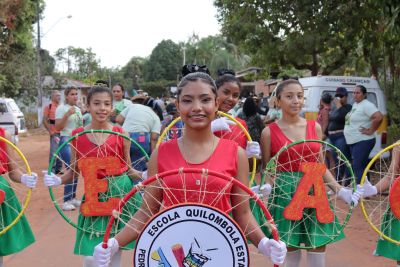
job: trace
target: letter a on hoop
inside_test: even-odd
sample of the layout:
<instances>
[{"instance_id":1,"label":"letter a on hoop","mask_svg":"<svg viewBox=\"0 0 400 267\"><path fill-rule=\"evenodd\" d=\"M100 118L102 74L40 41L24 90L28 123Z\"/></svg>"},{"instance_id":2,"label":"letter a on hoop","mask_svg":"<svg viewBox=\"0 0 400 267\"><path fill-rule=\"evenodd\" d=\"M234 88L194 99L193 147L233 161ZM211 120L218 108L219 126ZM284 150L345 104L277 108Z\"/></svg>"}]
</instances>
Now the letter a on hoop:
<instances>
[{"instance_id":1,"label":"letter a on hoop","mask_svg":"<svg viewBox=\"0 0 400 267\"><path fill-rule=\"evenodd\" d=\"M330 208L323 179L323 175L325 174L326 168L324 164L313 162L308 162L304 163L301 163L300 170L304 174L300 181L291 201L288 206L284 209L283 216L288 220L292 220L297 221L302 219L303 215L303 210L306 208L312 208L316 209L316 214L317 220L321 223L332 223L334 220L334 216L333 212ZM311 189L313 189L313 195L309 194Z\"/></svg>"}]
</instances>

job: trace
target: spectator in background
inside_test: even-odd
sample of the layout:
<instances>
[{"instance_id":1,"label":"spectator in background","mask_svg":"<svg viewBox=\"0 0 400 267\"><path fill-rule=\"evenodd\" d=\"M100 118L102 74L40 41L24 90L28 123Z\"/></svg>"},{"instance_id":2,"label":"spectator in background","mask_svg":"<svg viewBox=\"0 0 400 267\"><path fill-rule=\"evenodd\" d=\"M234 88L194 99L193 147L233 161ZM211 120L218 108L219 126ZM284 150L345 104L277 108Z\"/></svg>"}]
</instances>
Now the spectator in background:
<instances>
[{"instance_id":1,"label":"spectator in background","mask_svg":"<svg viewBox=\"0 0 400 267\"><path fill-rule=\"evenodd\" d=\"M56 114L55 116L56 120L55 124L56 130L60 131L60 145L67 142L70 137L73 130L83 125L83 120L80 108L77 106L78 98L78 93L77 89L72 87L64 90L65 100L65 104L57 107ZM80 206L81 202L80 200L76 199L77 177L75 177L72 183L65 184L64 189L64 202L61 209L68 211L69 210L74 210L75 208ZM70 166L71 152L70 145L66 144L60 152L60 156L62 161L68 166Z\"/></svg>"},{"instance_id":2,"label":"spectator in background","mask_svg":"<svg viewBox=\"0 0 400 267\"><path fill-rule=\"evenodd\" d=\"M113 99L113 110L112 110L110 119L113 123L117 122L115 120L117 116L121 113L123 109L132 104L132 101L128 100L129 99L124 99L125 91L123 85L118 83L114 85L112 89Z\"/></svg>"},{"instance_id":3,"label":"spectator in background","mask_svg":"<svg viewBox=\"0 0 400 267\"><path fill-rule=\"evenodd\" d=\"M179 117L179 113L175 104L176 103L171 103L166 106L167 115L162 123L161 133L163 133L166 127L168 127L172 121ZM167 135L168 140L172 139L176 139L182 136L182 132L183 130L184 124L182 120L178 120L170 129Z\"/></svg>"},{"instance_id":4,"label":"spectator in background","mask_svg":"<svg viewBox=\"0 0 400 267\"><path fill-rule=\"evenodd\" d=\"M160 133L161 123L159 118L151 108L142 104L138 104L135 101L143 100L144 96L138 95L132 98L133 104L125 108L116 118L116 122L120 124L124 130L128 132L131 138L137 142L145 151L148 155L154 150ZM131 161L137 170L143 171L147 169L146 162L140 149L134 144L132 144L130 150Z\"/></svg>"},{"instance_id":5,"label":"spectator in background","mask_svg":"<svg viewBox=\"0 0 400 267\"><path fill-rule=\"evenodd\" d=\"M149 107L156 113L160 120L161 121L163 121L164 120L163 115L163 111L161 107L153 97L148 96L144 101L143 104Z\"/></svg>"},{"instance_id":6,"label":"spectator in background","mask_svg":"<svg viewBox=\"0 0 400 267\"><path fill-rule=\"evenodd\" d=\"M278 106L277 104L277 100L275 95L271 95L268 102L269 104L269 109L265 118L264 123L267 125L271 123L276 121L282 117L282 112Z\"/></svg>"},{"instance_id":7,"label":"spectator in background","mask_svg":"<svg viewBox=\"0 0 400 267\"><path fill-rule=\"evenodd\" d=\"M43 117L43 124L46 129L50 135L50 143L49 164L51 159L57 150L59 146L60 138L60 131L57 130L55 126L56 120L55 116L57 107L59 106L61 95L60 91L54 89L51 94L51 103L44 108ZM52 166L52 171L56 174L61 173L62 163L60 159L56 158L54 166Z\"/></svg>"},{"instance_id":8,"label":"spectator in background","mask_svg":"<svg viewBox=\"0 0 400 267\"><path fill-rule=\"evenodd\" d=\"M333 100L334 107L330 113L329 118L327 130L328 136L330 143L340 150L347 159L351 161L350 151L345 139L344 132L345 122L345 118L347 114L351 110L352 106L347 103L348 96L348 92L346 88L342 87L337 87L335 97ZM343 182L343 177L346 167L343 165L339 167L339 172L336 176L338 182L341 183ZM333 155L336 165L338 165L338 155L334 154ZM345 180L343 184L347 186L350 181Z\"/></svg>"},{"instance_id":9,"label":"spectator in background","mask_svg":"<svg viewBox=\"0 0 400 267\"><path fill-rule=\"evenodd\" d=\"M375 144L376 140L374 134L378 128L383 118L381 113L374 104L367 100L367 89L362 85L358 85L354 88L353 95L354 102L350 112L346 116L344 131L346 142L349 146L352 159L352 166L357 180L357 184L359 184L361 180L363 172L368 162L369 155Z\"/></svg>"},{"instance_id":10,"label":"spectator in background","mask_svg":"<svg viewBox=\"0 0 400 267\"><path fill-rule=\"evenodd\" d=\"M255 102L254 101L253 97L247 97L243 105L243 110L239 117L245 121L247 125L249 133L253 141L260 142L260 139L261 133L264 127L264 124L260 116L257 112L258 108Z\"/></svg>"},{"instance_id":11,"label":"spectator in background","mask_svg":"<svg viewBox=\"0 0 400 267\"><path fill-rule=\"evenodd\" d=\"M327 129L329 121L329 113L331 109L331 103L333 99L331 95L328 93L324 93L321 97L320 101L319 110L317 118L317 121L320 125L322 130L322 134L323 134L322 140L325 140L327 136Z\"/></svg>"}]
</instances>

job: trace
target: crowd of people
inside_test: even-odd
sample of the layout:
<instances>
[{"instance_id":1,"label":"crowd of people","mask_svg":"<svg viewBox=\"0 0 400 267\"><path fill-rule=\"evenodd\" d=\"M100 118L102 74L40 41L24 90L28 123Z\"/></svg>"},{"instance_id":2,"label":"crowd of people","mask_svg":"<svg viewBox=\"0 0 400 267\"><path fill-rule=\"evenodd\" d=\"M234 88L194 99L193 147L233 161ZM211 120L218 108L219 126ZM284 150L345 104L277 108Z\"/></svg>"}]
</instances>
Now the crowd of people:
<instances>
[{"instance_id":1,"label":"crowd of people","mask_svg":"<svg viewBox=\"0 0 400 267\"><path fill-rule=\"evenodd\" d=\"M252 96L240 99L241 84L232 71L220 71L215 81L205 66L190 65L184 67L183 76L177 88L177 96L166 100L156 99L143 93L125 100L125 90L122 84L115 84L110 91L107 84L99 83L90 90L84 112L77 105L79 91L75 88L64 89L65 103L60 104L60 91L52 91L51 102L44 110L44 126L50 134L50 159L60 145L65 144L52 168L53 172L44 174L44 184L49 187L64 185L64 202L61 208L66 211L74 210L83 203L76 196L77 179L76 174L80 172L77 162L82 158L100 154L117 156L130 166L117 175L113 183L126 190L120 197L141 180L167 170L185 167L207 168L232 177L248 185L249 163L248 158L257 157L265 168L270 159L283 147L296 141L314 139L327 141L339 149L351 162L358 183L367 164L369 154L375 143L374 133L382 120L382 115L372 103L368 101L366 88L359 84L353 91L354 105L347 104L348 90L343 87L338 87L334 96L323 94L317 121L303 119L304 90L300 82L294 79L288 79L279 83L268 103L268 108L263 107L259 98ZM241 228L249 233L248 237L261 253L277 264L283 264L288 267L300 266L301 253L297 246L285 245L309 243L314 248L307 251L307 267L325 267L326 240L322 237L311 241L306 236L314 231L333 232L332 225L319 223L317 227L309 225L306 218L316 216L310 213L301 220L300 235L276 241L258 227L249 205L235 205L249 201L240 197L241 190L233 186L228 194L214 205L225 213L230 213ZM143 199L142 204L134 213L131 223L135 227L122 227L116 236L108 240L106 249L101 242L103 236L91 237L78 229L74 253L85 257L83 266L120 266L121 248L125 248L134 241L152 214L175 203L169 203L168 193L144 189L141 195ZM363 194L368 197L385 191L390 183L379 182L376 186L367 183L354 191L347 187L347 171L342 167L336 175L327 168L323 178L327 186L348 205L356 206ZM67 139L85 130L109 130L128 136L137 142L150 157L149 162L137 146L117 136L102 141L113 149L106 150L98 140L87 138L76 139L71 143ZM293 197L296 188L281 187L282 192L274 191L278 196L270 207L270 211L274 218L281 218L278 231L292 226L290 220L283 218L282 208L288 204L286 199L280 199L278 195ZM378 244L378 251L381 255L399 261L400 257L399 247L381 239ZM11 178L32 188L36 186L37 174L27 175L17 171ZM90 218L80 213L78 224L83 227L91 220L97 220L96 227L104 228L109 216ZM160 134L178 115L181 119L168 134L169 141L156 145ZM0 238L0 256L16 253L33 242L33 235L23 246L11 251L2 251L3 245L8 241L3 234ZM225 117L218 116L218 111L231 114L249 133L253 141L249 142L240 127ZM20 231L29 235L31 228L24 217ZM264 195L270 194L274 181L269 180L270 187ZM312 149L317 155L321 147L315 144ZM332 154L332 164L337 164L337 155ZM7 155L0 154L0 161L7 161ZM291 178L283 173L281 182ZM384 253L388 248L394 249L394 253ZM341 234L333 242L345 237ZM8 166L16 171L19 166ZM278 158L283 164L287 158ZM208 190L217 190L213 184ZM298 166L290 171L299 172ZM189 194L196 194L195 190L189 190ZM178 203L185 201L178 198Z\"/></svg>"}]
</instances>

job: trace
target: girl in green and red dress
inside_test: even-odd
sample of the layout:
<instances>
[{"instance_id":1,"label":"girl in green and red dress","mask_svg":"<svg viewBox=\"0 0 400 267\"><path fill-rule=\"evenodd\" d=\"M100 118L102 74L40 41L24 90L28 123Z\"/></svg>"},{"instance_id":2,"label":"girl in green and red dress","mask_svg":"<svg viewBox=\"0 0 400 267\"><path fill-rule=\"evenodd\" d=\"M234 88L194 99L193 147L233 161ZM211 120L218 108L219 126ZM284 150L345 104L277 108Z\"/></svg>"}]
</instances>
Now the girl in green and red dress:
<instances>
[{"instance_id":1,"label":"girl in green and red dress","mask_svg":"<svg viewBox=\"0 0 400 267\"><path fill-rule=\"evenodd\" d=\"M72 150L71 165L67 172L60 177L53 174L45 174L44 180L45 186L56 186L72 180L73 174L79 172L78 164L80 160L90 157L98 158L101 157L116 157L120 160L119 171L111 176L103 175L108 183L107 192L99 194L99 202L107 201L110 198L121 198L133 188L133 179L137 180L141 178L141 174L128 166L131 166L129 153L130 147L130 142L122 137L115 134L95 133L81 135L72 140ZM109 216L86 216L80 213L78 220L78 226L74 251L75 254L85 256L84 263L84 267L91 267L96 265L92 257L95 246L103 239L103 235L97 233L104 233L107 223L109 220ZM96 86L91 89L87 97L87 107L92 117L92 121L90 125L73 130L72 136L76 135L85 130L110 130L128 136L120 127L114 126L109 122L109 118L112 111L112 92L107 88ZM136 202L130 205L132 214L137 210L133 207L140 205L140 198L132 200ZM111 266L119 266L121 254L114 258ZM134 243L127 244L126 249L133 249Z\"/></svg>"},{"instance_id":2,"label":"girl in green and red dress","mask_svg":"<svg viewBox=\"0 0 400 267\"><path fill-rule=\"evenodd\" d=\"M21 212L21 205L11 185L2 175L8 174L9 178L14 182L21 183L30 188L36 187L37 177L36 173L32 173L31 175L23 174L16 164L14 152L4 141L0 141L0 218L2 227L1 230L10 225L14 222L16 218ZM3 267L3 257L9 255L16 253L21 251L36 241L25 215L23 215L18 221L0 236L0 267ZM0 136L9 140L11 139L9 135L5 133L4 129L0 127Z\"/></svg>"},{"instance_id":3,"label":"girl in green and red dress","mask_svg":"<svg viewBox=\"0 0 400 267\"><path fill-rule=\"evenodd\" d=\"M316 248L308 250L307 261L309 267L321 267L325 266L325 245L328 241L329 233L335 236L337 236L332 223L319 223L316 219L314 214L304 215L300 223L283 218L283 209L289 204L297 187L297 183L294 179L300 180L302 174L299 170L301 162L317 162L320 154L321 147L319 143L313 142L296 145L280 154L276 168L280 175L278 179L275 181L273 202L270 206L271 215L277 223L279 233L292 233L281 237L283 241L296 246L304 244L308 247ZM322 134L320 125L314 121L304 119L299 115L304 103L304 91L302 85L296 80L290 79L282 82L277 86L276 91L277 103L282 111L282 116L279 120L268 125L262 132L261 140L262 160L265 167L270 159L284 146L297 141L311 139L316 139L321 140ZM338 196L349 204L353 203L356 205L361 194L360 189L353 194L351 189L344 188L339 185L331 174L328 169L324 175L324 181ZM301 258L301 251L293 247L289 247L285 265L287 267L295 267L299 266ZM303 211L312 213L316 209L306 209ZM345 236L342 234L337 237L335 241L339 240ZM313 234L319 236L314 239L308 237ZM314 218L315 223L310 223L310 218ZM319 224L316 228L314 224Z\"/></svg>"},{"instance_id":4,"label":"girl in green and red dress","mask_svg":"<svg viewBox=\"0 0 400 267\"><path fill-rule=\"evenodd\" d=\"M363 185L364 192L363 197L370 197L374 196L378 194L384 193L391 189L395 181L399 181L400 177L395 177L395 174L400 174L400 147L396 146L393 150L391 163L388 169L391 172L386 175L377 183L373 185L366 179ZM381 229L382 233L394 240L399 241L400 239L400 219L394 215L394 214L390 206L388 208L382 218ZM374 254L388 258L397 261L397 266L400 266L400 246L383 238L378 238L376 249ZM400 143L400 140L396 141Z\"/></svg>"},{"instance_id":5,"label":"girl in green and red dress","mask_svg":"<svg viewBox=\"0 0 400 267\"><path fill-rule=\"evenodd\" d=\"M148 174L152 176L163 171L178 169L183 167L209 169L235 178L243 183L247 183L248 167L246 152L233 141L219 138L214 135L211 130L211 123L215 118L218 110L217 93L216 86L213 80L208 74L201 72L195 72L186 75L178 85L177 108L185 125L185 130L181 138L162 143L152 154L149 163ZM207 193L201 192L197 183L193 182L183 183L180 175L167 177L163 180L164 186L145 187L142 205L133 217L129 223L129 227L125 227L118 235L108 240L108 248L104 249L100 243L96 248L94 256L99 267L106 267L113 255L123 246L136 239L147 221L162 208L166 208L172 205L192 200L198 202L199 196L205 197L202 203L215 206L224 212L229 212L233 206L232 214L234 219L250 238L253 244L257 244L260 251L277 263L282 263L286 252L285 244L265 237L255 220L248 205L236 205L240 203L245 203L240 189L233 185L228 188L226 182L209 176L202 187L207 188ZM219 203L214 203L217 198ZM163 187L169 189L163 191ZM222 188L224 193L220 195Z\"/></svg>"}]
</instances>

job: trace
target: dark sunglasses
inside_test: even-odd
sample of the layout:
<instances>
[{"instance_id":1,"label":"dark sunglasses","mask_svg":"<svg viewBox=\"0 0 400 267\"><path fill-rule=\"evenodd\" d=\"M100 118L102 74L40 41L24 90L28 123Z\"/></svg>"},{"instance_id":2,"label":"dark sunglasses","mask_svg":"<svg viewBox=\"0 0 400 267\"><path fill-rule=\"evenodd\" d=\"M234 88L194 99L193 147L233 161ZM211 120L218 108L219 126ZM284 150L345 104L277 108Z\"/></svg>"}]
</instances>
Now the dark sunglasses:
<instances>
[{"instance_id":1,"label":"dark sunglasses","mask_svg":"<svg viewBox=\"0 0 400 267\"><path fill-rule=\"evenodd\" d=\"M336 97L342 98L346 96L343 95L336 95Z\"/></svg>"}]
</instances>

